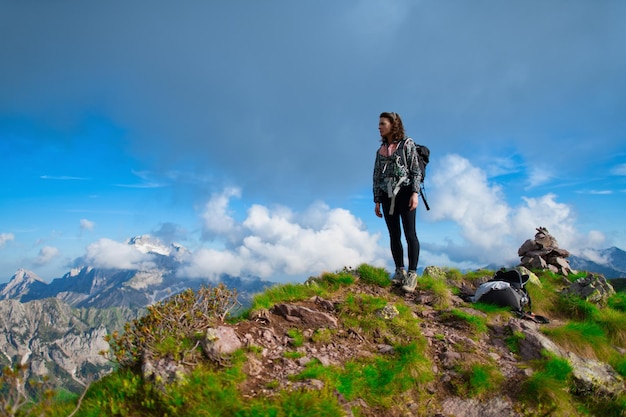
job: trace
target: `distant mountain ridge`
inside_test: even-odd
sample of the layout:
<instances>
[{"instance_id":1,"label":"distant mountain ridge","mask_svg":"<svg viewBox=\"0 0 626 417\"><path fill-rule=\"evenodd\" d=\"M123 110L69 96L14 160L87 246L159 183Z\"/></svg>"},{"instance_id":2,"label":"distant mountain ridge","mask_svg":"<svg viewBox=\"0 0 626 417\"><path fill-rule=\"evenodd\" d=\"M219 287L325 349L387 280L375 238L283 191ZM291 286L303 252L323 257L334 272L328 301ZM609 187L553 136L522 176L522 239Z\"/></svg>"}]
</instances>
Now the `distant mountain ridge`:
<instances>
[{"instance_id":1,"label":"distant mountain ridge","mask_svg":"<svg viewBox=\"0 0 626 417\"><path fill-rule=\"evenodd\" d=\"M580 256L571 255L567 258L570 264L573 269L599 273L603 275L608 279L626 278L626 251L616 247L611 247L607 249L597 250L584 250Z\"/></svg>"},{"instance_id":2,"label":"distant mountain ridge","mask_svg":"<svg viewBox=\"0 0 626 417\"><path fill-rule=\"evenodd\" d=\"M126 242L140 252L152 255L151 268L142 270L110 269L97 268L87 265L72 269L64 275L47 283L33 272L23 269L18 270L7 283L0 285L0 366L12 366L18 363L28 363L28 375L36 377L48 376L54 386L80 392L89 381L109 372L114 367L100 352L109 348L104 335L123 330L124 324L144 314L146 307L188 288L196 289L205 284L218 285L207 280L181 277L178 272L190 252L182 246L174 244L167 246L151 236L144 235L131 238ZM240 301L244 307L250 302L253 295L275 284L257 278L245 279L224 275L218 280L232 290L236 290Z\"/></svg>"},{"instance_id":3,"label":"distant mountain ridge","mask_svg":"<svg viewBox=\"0 0 626 417\"><path fill-rule=\"evenodd\" d=\"M23 269L18 270L7 283L0 285L0 300L14 300L25 302L55 297L75 308L107 308L116 307L143 308L188 288L196 289L205 284L217 285L207 280L186 278L178 273L190 251L179 244L166 245L148 234L128 239L127 244L144 254L152 254L154 266L148 269L116 269L96 268L88 265L73 269L61 277L47 283L33 272ZM255 294L275 284L258 278L243 279L222 274L218 280L231 289L236 289L244 305Z\"/></svg>"}]
</instances>

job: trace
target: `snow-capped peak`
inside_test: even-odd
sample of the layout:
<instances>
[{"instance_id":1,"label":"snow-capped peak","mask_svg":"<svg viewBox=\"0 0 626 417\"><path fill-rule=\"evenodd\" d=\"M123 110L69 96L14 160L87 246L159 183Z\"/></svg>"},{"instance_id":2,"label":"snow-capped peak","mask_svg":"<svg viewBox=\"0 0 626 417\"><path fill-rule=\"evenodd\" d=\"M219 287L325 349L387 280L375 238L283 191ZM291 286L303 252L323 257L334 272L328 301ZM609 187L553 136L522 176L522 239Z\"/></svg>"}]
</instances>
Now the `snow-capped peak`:
<instances>
[{"instance_id":1,"label":"snow-capped peak","mask_svg":"<svg viewBox=\"0 0 626 417\"><path fill-rule=\"evenodd\" d=\"M149 235L141 235L130 238L127 243L134 246L137 249L143 253L148 254L156 254L166 256L173 256L183 254L189 250L178 244L174 243L168 246L167 246L157 238Z\"/></svg>"},{"instance_id":2,"label":"snow-capped peak","mask_svg":"<svg viewBox=\"0 0 626 417\"><path fill-rule=\"evenodd\" d=\"M158 239L149 235L142 235L130 238L127 243L134 246L137 249L143 253L148 254L148 253L157 254L165 256L170 256L170 249L166 246Z\"/></svg>"}]
</instances>

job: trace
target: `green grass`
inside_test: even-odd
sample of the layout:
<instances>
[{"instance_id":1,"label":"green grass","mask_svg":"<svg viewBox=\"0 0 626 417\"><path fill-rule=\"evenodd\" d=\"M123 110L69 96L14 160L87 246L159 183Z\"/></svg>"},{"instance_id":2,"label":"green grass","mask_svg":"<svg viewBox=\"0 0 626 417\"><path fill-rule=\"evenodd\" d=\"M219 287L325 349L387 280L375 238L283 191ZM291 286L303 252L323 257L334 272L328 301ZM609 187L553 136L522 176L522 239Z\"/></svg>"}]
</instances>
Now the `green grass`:
<instances>
[{"instance_id":1,"label":"green grass","mask_svg":"<svg viewBox=\"0 0 626 417\"><path fill-rule=\"evenodd\" d=\"M294 347L301 347L304 343L304 336L301 330L293 328L294 329L289 329L287 332L287 336L289 336L290 340L290 344Z\"/></svg>"},{"instance_id":2,"label":"green grass","mask_svg":"<svg viewBox=\"0 0 626 417\"><path fill-rule=\"evenodd\" d=\"M504 380L504 378L500 371L492 364L478 364L466 364L455 367L460 380L453 384L458 396L469 398L477 398L481 399L489 396L498 391Z\"/></svg>"},{"instance_id":3,"label":"green grass","mask_svg":"<svg viewBox=\"0 0 626 417\"><path fill-rule=\"evenodd\" d=\"M526 338L524 333L520 331L515 331L509 336L505 338L505 342L510 351L514 353L519 353L520 348L520 343Z\"/></svg>"},{"instance_id":4,"label":"green grass","mask_svg":"<svg viewBox=\"0 0 626 417\"><path fill-rule=\"evenodd\" d=\"M598 323L589 321L580 322L572 321L561 326L550 328L545 328L543 332L559 345L567 350L572 351L584 357L594 357L601 358L606 356L610 350L606 333Z\"/></svg>"},{"instance_id":5,"label":"green grass","mask_svg":"<svg viewBox=\"0 0 626 417\"><path fill-rule=\"evenodd\" d=\"M241 395L238 386L246 377L242 370L244 356L240 355L233 360L232 366L218 371L209 367L197 366L192 373L178 382L167 386L165 391L157 390L150 384L144 382L136 375L129 372L119 372L104 378L87 395L77 417L82 416L94 417L103 415L128 416L139 416L166 415L187 417L198 416L224 417L235 416L342 416L342 410L334 394L328 390L316 391L294 391L280 390L276 396L265 398L244 399Z\"/></svg>"},{"instance_id":6,"label":"green grass","mask_svg":"<svg viewBox=\"0 0 626 417\"><path fill-rule=\"evenodd\" d=\"M625 349L626 347L626 312L621 311L610 308L605 308L599 311L597 319L597 323L606 333L610 342Z\"/></svg>"},{"instance_id":7,"label":"green grass","mask_svg":"<svg viewBox=\"0 0 626 417\"><path fill-rule=\"evenodd\" d=\"M571 376L572 368L567 360L550 355L546 355L545 359L534 362L539 369L531 375L522 385L522 390L521 395L523 399L536 407L547 415L556 416L562 416L577 415L573 406L569 393L563 388L568 386Z\"/></svg>"},{"instance_id":8,"label":"green grass","mask_svg":"<svg viewBox=\"0 0 626 417\"><path fill-rule=\"evenodd\" d=\"M326 295L327 291L322 287L318 285L310 285L310 286L298 284L285 284L283 285L273 286L262 293L254 296L252 300L250 310L268 309L281 302L291 302L305 300L316 295L322 297Z\"/></svg>"},{"instance_id":9,"label":"green grass","mask_svg":"<svg viewBox=\"0 0 626 417\"><path fill-rule=\"evenodd\" d=\"M311 338L312 341L317 344L327 344L331 342L333 337L334 332L332 330L325 328L315 329Z\"/></svg>"},{"instance_id":10,"label":"green grass","mask_svg":"<svg viewBox=\"0 0 626 417\"><path fill-rule=\"evenodd\" d=\"M391 285L390 277L389 273L384 268L376 267L371 266L367 264L361 264L357 269L357 271L360 276L361 281L368 284L379 286L385 288Z\"/></svg>"},{"instance_id":11,"label":"green grass","mask_svg":"<svg viewBox=\"0 0 626 417\"><path fill-rule=\"evenodd\" d=\"M421 344L414 343L395 347L395 354L380 357L357 359L346 363L344 367L325 367L316 361L312 361L303 372L293 378L295 380L318 379L324 381L330 389L335 389L349 401L361 398L371 407L389 408L407 391L416 392L420 391L420 386L432 380L433 376L429 360L425 356Z\"/></svg>"},{"instance_id":12,"label":"green grass","mask_svg":"<svg viewBox=\"0 0 626 417\"><path fill-rule=\"evenodd\" d=\"M459 309L452 309L447 311L442 314L442 318L449 321L453 322L457 322L466 323L474 337L476 337L486 332L487 330L487 319L467 312Z\"/></svg>"},{"instance_id":13,"label":"green grass","mask_svg":"<svg viewBox=\"0 0 626 417\"><path fill-rule=\"evenodd\" d=\"M441 310L448 308L450 306L452 293L450 288L444 280L438 279L425 275L417 279L418 288L432 292L433 299L432 303L435 308Z\"/></svg>"},{"instance_id":14,"label":"green grass","mask_svg":"<svg viewBox=\"0 0 626 417\"><path fill-rule=\"evenodd\" d=\"M608 306L613 309L621 312L625 312L626 314L626 292L618 292L610 297L608 301Z\"/></svg>"}]
</instances>

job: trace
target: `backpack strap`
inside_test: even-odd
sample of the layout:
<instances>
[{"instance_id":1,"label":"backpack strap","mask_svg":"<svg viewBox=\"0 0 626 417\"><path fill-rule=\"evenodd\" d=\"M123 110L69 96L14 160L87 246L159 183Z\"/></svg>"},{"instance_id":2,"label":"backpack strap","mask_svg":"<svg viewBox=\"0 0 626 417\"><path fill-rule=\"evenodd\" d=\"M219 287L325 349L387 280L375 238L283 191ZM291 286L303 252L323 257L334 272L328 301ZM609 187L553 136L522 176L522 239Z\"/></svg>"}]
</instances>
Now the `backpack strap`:
<instances>
[{"instance_id":1,"label":"backpack strap","mask_svg":"<svg viewBox=\"0 0 626 417\"><path fill-rule=\"evenodd\" d=\"M430 210L429 204L428 204L425 192L424 184L424 180L425 172L421 171L422 178L418 188L420 189L419 193L425 206L426 210ZM402 150L403 163L407 167L406 151L404 147L405 142L409 141L409 140L415 143L411 137L407 137L402 140L397 148ZM419 154L421 145L416 145L416 149ZM426 162L428 162L429 150L426 156ZM422 155L418 155L418 158L422 158ZM419 169L421 170L421 165Z\"/></svg>"}]
</instances>

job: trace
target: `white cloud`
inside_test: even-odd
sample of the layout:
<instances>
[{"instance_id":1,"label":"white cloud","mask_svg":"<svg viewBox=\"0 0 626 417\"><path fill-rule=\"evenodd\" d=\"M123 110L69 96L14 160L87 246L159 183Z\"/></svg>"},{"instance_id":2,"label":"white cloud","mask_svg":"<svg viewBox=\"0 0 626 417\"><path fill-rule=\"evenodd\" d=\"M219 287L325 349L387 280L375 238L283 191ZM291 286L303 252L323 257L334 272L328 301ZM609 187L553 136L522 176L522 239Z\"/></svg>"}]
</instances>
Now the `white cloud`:
<instances>
[{"instance_id":1,"label":"white cloud","mask_svg":"<svg viewBox=\"0 0 626 417\"><path fill-rule=\"evenodd\" d=\"M14 240L14 235L11 233L0 233L0 248L4 247L7 242Z\"/></svg>"},{"instance_id":2,"label":"white cloud","mask_svg":"<svg viewBox=\"0 0 626 417\"><path fill-rule=\"evenodd\" d=\"M608 265L610 262L610 257L608 254L604 256L596 249L586 248L579 251L578 255L591 261L601 265Z\"/></svg>"},{"instance_id":3,"label":"white cloud","mask_svg":"<svg viewBox=\"0 0 626 417\"><path fill-rule=\"evenodd\" d=\"M46 246L41 248L38 256L34 263L39 266L47 264L56 258L60 255L60 251L56 247Z\"/></svg>"},{"instance_id":4,"label":"white cloud","mask_svg":"<svg viewBox=\"0 0 626 417\"><path fill-rule=\"evenodd\" d=\"M153 256L149 254L145 254L141 252L133 246L126 243L117 242L109 239L103 238L89 245L86 250L86 254L83 260L88 265L100 268L123 269L137 269L141 270L155 267L152 261Z\"/></svg>"},{"instance_id":5,"label":"white cloud","mask_svg":"<svg viewBox=\"0 0 626 417\"><path fill-rule=\"evenodd\" d=\"M544 166L532 166L530 169L530 174L528 180L527 179L528 184L527 188L532 188L546 183L551 180L554 176L551 169L547 168Z\"/></svg>"},{"instance_id":6,"label":"white cloud","mask_svg":"<svg viewBox=\"0 0 626 417\"><path fill-rule=\"evenodd\" d=\"M432 180L435 188L431 206L438 208L432 211L433 220L452 220L460 225L463 237L468 241L485 249L496 248L500 243L493 237L510 233L509 223L510 209L505 202L501 188L497 186L491 186L484 171L471 165L468 160L456 155L445 155L439 165L447 168L433 170Z\"/></svg>"},{"instance_id":7,"label":"white cloud","mask_svg":"<svg viewBox=\"0 0 626 417\"><path fill-rule=\"evenodd\" d=\"M432 169L432 206L438 208L430 214L435 221L452 221L459 227L463 241L454 243L446 237L442 237L442 242L434 242L428 246L434 257L446 253L455 263L460 264L471 260L475 262L507 264L517 259L517 251L524 241L534 237L536 227L545 226L557 240L560 247L575 252L582 248L595 246L604 242L604 235L594 230L585 235L577 231L575 224L575 214L569 205L557 202L557 195L549 194L536 198L522 197L522 203L516 207L511 207L506 201L501 187L489 183L486 174L479 168L472 166L469 161L457 155L445 155L441 161L441 166L446 169Z\"/></svg>"},{"instance_id":8,"label":"white cloud","mask_svg":"<svg viewBox=\"0 0 626 417\"><path fill-rule=\"evenodd\" d=\"M222 273L238 276L256 276L276 281L301 280L312 274L318 274L325 271L334 271L347 266L355 267L362 263L368 263L382 266L389 256L388 249L382 249L378 243L379 235L373 235L367 232L362 222L345 209L332 209L320 202L308 208L304 213L299 214L282 207L272 209L259 205L254 205L248 210L246 220L236 224L231 217L231 230L242 235L235 244L224 250L202 249L194 253L192 262L180 272L187 276L215 279ZM221 212L225 212L228 206L220 205Z\"/></svg>"},{"instance_id":9,"label":"white cloud","mask_svg":"<svg viewBox=\"0 0 626 417\"><path fill-rule=\"evenodd\" d=\"M225 234L231 234L236 227L235 219L231 216L232 212L227 209L231 198L234 197L240 198L242 191L238 188L228 188L219 194L213 194L208 202L206 203L204 212L202 216L204 220L204 232L207 237L212 238Z\"/></svg>"},{"instance_id":10,"label":"white cloud","mask_svg":"<svg viewBox=\"0 0 626 417\"><path fill-rule=\"evenodd\" d=\"M81 219L80 222L80 227L81 231L85 230L88 231L92 231L95 225L95 223L86 219Z\"/></svg>"},{"instance_id":11,"label":"white cloud","mask_svg":"<svg viewBox=\"0 0 626 417\"><path fill-rule=\"evenodd\" d=\"M611 170L611 173L614 175L622 176L626 176L626 164L620 164L616 166Z\"/></svg>"}]
</instances>

